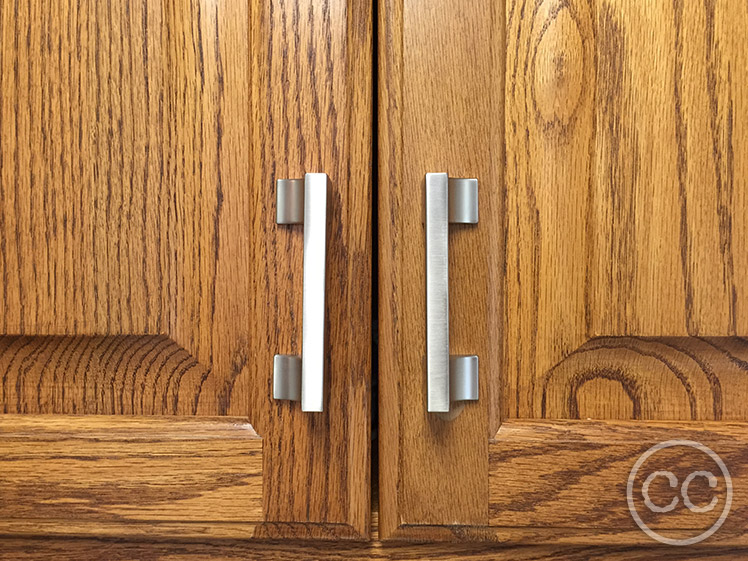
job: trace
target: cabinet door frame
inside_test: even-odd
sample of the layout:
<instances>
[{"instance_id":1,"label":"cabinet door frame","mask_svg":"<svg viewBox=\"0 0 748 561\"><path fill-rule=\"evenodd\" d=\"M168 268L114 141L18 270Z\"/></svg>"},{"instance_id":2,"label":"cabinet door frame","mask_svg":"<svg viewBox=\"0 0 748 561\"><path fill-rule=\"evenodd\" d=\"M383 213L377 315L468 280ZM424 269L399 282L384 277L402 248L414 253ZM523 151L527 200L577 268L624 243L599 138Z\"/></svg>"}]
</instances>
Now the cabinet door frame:
<instances>
[{"instance_id":1,"label":"cabinet door frame","mask_svg":"<svg viewBox=\"0 0 748 561\"><path fill-rule=\"evenodd\" d=\"M0 108L0 168L0 268L0 487L4 492L0 535L105 537L364 540L370 535L372 183L372 4L361 0L269 2L206 2L81 4L70 0L53 9L32 5L0 9ZM301 353L303 228L276 225L276 180L299 178L314 171L328 175L325 412L303 413L298 403L273 399L273 355Z\"/></svg>"},{"instance_id":2,"label":"cabinet door frame","mask_svg":"<svg viewBox=\"0 0 748 561\"><path fill-rule=\"evenodd\" d=\"M380 533L385 540L472 540L522 544L537 543L648 545L654 540L637 526L629 511L626 494L627 476L639 457L654 445L671 440L693 440L716 451L730 467L734 489L745 479L747 425L741 422L686 420L599 421L561 418L524 418L501 406L503 393L520 390L500 385L513 376L504 370L508 351L502 335L521 296L525 307L536 286L530 278L520 294L508 294L507 270L533 269L532 211L518 219L518 200L541 195L518 164L506 154L507 138L522 139L536 126L531 107L525 121L510 119L505 106L526 80L529 63L518 59L536 38L526 29L517 31L518 20L539 34L551 27L557 14L567 11L580 20L579 41L569 48L587 49L585 2L479 1L468 6L445 0L425 4L399 0L379 0L379 95L379 383ZM478 177L480 222L474 227L449 227L450 353L480 355L480 399L449 420L426 413L425 338L425 245L423 221L424 175L430 172L446 172L452 177ZM582 181L575 152L546 154L558 163L558 170L538 156L537 175L558 183ZM744 545L746 533L735 513L706 544ZM608 333L582 329L562 359ZM574 132L547 122L548 134L567 135L567 146L575 143ZM548 96L549 111L574 111ZM528 237L517 240L515 221L524 220ZM524 325L525 347L535 344L533 330ZM734 495L732 510L745 508L745 498ZM615 31L614 22L599 22L604 32ZM688 468L685 458L675 458L673 468ZM581 76L582 102L590 81ZM555 68L579 62L570 55ZM553 83L553 66L546 64L548 83ZM510 243L524 245L522 256Z\"/></svg>"}]
</instances>

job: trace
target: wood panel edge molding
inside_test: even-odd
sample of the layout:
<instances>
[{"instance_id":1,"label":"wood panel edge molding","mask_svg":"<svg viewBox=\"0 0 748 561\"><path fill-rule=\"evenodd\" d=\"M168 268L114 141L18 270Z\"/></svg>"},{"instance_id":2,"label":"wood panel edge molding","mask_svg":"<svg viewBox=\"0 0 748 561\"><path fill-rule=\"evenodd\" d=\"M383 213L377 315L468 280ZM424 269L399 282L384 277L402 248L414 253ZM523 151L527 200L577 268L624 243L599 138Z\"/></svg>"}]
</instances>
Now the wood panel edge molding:
<instances>
[{"instance_id":1,"label":"wood panel edge molding","mask_svg":"<svg viewBox=\"0 0 748 561\"><path fill-rule=\"evenodd\" d=\"M609 552L611 546L626 548L655 548L659 551L666 551L670 550L644 534L641 530L595 529L556 527L482 526L448 526L402 525L384 541L394 547L400 544L428 545L437 542L446 547L450 544L472 544L484 547L530 547L535 546L569 548L586 547L600 547ZM719 539L710 540L686 549L692 553L703 551L705 547L715 551L731 552L748 547L748 540L742 532L720 532Z\"/></svg>"},{"instance_id":2,"label":"wood panel edge molding","mask_svg":"<svg viewBox=\"0 0 748 561\"><path fill-rule=\"evenodd\" d=\"M724 421L617 420L533 419L506 419L502 424L495 436L490 442L492 452L500 444L507 441L539 441L546 442L553 438L557 442L630 442L651 443L659 442L662 437L691 438L701 436L712 439L731 441L740 440L748 438L748 423Z\"/></svg>"},{"instance_id":3,"label":"wood panel edge molding","mask_svg":"<svg viewBox=\"0 0 748 561\"><path fill-rule=\"evenodd\" d=\"M696 557L702 561L721 559L732 560L746 552L723 548L657 548L543 546L502 547L491 544L384 544L380 542L366 543L301 543L290 540L269 542L157 542L115 541L88 539L11 539L0 539L0 560L17 561L38 560L63 561L98 561L102 556L123 561L145 559L170 561L204 559L235 561L250 559L263 559L269 561L285 561L298 558L300 547L308 558L338 560L343 558L349 561L390 561L418 559L488 561L546 561L550 559L561 561L649 561L654 558L664 561L692 559Z\"/></svg>"},{"instance_id":4,"label":"wood panel edge molding","mask_svg":"<svg viewBox=\"0 0 748 561\"><path fill-rule=\"evenodd\" d=\"M639 528L629 507L629 479L634 509L647 526L663 537L680 540L698 535L715 523L726 507L727 514L719 528L702 543L706 546L738 546L748 543L745 519L748 502L745 482L748 477L748 423L723 421L645 421L561 420L531 420L514 419L505 421L489 445L489 519L497 538L508 543L564 543L584 545L621 544L635 546L652 544L655 540ZM691 473L699 470L714 472L717 484L711 492L705 483L700 489L694 486L697 506L716 498L716 509L702 517L686 509L681 486ZM649 475L660 470L671 471L679 481L673 491L665 484L651 487L654 504L667 504L677 495L679 508L658 516L644 507L642 484ZM719 464L710 453L716 454L729 475L732 491L728 491L727 479Z\"/></svg>"},{"instance_id":5,"label":"wood panel edge molding","mask_svg":"<svg viewBox=\"0 0 748 561\"><path fill-rule=\"evenodd\" d=\"M251 538L263 518L262 491L262 440L247 421L241 418L80 416L53 415L1 415L0 424L0 535L33 536L87 536L129 538Z\"/></svg>"},{"instance_id":6,"label":"wood panel edge molding","mask_svg":"<svg viewBox=\"0 0 748 561\"><path fill-rule=\"evenodd\" d=\"M670 441L688 441L702 444L718 454L729 470L734 491L731 508L722 526L698 547L743 547L748 545L748 533L744 522L748 499L743 482L748 476L745 457L748 453L748 423L703 421L656 421L536 420L512 419L504 422L495 437L489 441L489 526L451 526L401 525L381 537L387 542L483 542L509 545L530 544L541 545L648 547L657 543L637 526L628 508L626 489L628 478L637 460L653 446ZM698 469L717 469L716 465L694 465L703 459L709 461L708 457L698 450L691 454L689 446L670 446L673 473L680 476ZM674 518L651 522L653 528L667 537L674 537L680 531L689 532L701 522L692 515L675 513Z\"/></svg>"}]
</instances>

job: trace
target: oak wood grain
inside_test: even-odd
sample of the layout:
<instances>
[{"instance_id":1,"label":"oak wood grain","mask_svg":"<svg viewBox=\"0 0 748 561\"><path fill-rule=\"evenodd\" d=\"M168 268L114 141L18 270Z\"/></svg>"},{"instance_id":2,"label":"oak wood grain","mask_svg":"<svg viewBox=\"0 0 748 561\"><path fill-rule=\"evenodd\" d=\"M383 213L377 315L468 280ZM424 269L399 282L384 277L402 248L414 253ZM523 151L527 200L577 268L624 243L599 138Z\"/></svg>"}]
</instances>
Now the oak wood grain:
<instances>
[{"instance_id":1,"label":"oak wood grain","mask_svg":"<svg viewBox=\"0 0 748 561\"><path fill-rule=\"evenodd\" d=\"M748 96L748 52L741 32L748 24L748 9L743 2L720 0L701 2L658 1L646 7L619 0L527 3L513 0L507 2L507 85L506 89L507 209L506 315L503 329L502 414L506 417L688 419L745 419L742 350L748 325L744 308L748 262L740 248L748 233L748 175ZM572 408L563 398L572 371L583 387Z\"/></svg>"},{"instance_id":2,"label":"oak wood grain","mask_svg":"<svg viewBox=\"0 0 748 561\"><path fill-rule=\"evenodd\" d=\"M83 336L0 336L0 401L3 405L3 412L31 414L55 412L65 414L154 414L185 409L194 414L198 412L199 394L194 396L191 403L179 403L186 398L179 390L186 386L199 387L200 381L209 375L209 370L195 359L189 352L168 337L151 335Z\"/></svg>"},{"instance_id":3,"label":"oak wood grain","mask_svg":"<svg viewBox=\"0 0 748 561\"><path fill-rule=\"evenodd\" d=\"M446 172L455 177L478 177L481 221L476 226L450 227L449 240L450 351L454 354L479 354L482 372L494 372L499 366L497 319L501 314L499 293L490 289L500 284L503 207L501 193L503 186L503 99L495 94L503 89L503 2L473 2L468 10L459 2L443 1L424 3L393 0L379 1L379 109L379 261L380 521L382 538L392 537L401 524L487 524L487 444L490 433L488 419L498 411L498 378L490 375L481 379L480 402L468 404L455 420L447 421L426 413L425 354L425 235L423 225L424 180L426 172Z\"/></svg>"},{"instance_id":4,"label":"oak wood grain","mask_svg":"<svg viewBox=\"0 0 748 561\"><path fill-rule=\"evenodd\" d=\"M305 559L326 560L346 559L358 561L403 561L429 559L435 561L461 559L472 561L604 561L648 561L655 557L664 561L687 560L731 560L745 554L745 550L725 548L687 548L577 547L571 546L559 547L539 546L505 547L481 544L399 544L395 546L379 543L366 544L295 542L210 542L184 543L170 542L152 543L80 539L52 540L0 539L0 559L11 561L39 560L70 561L98 560L104 557L113 561L182 561L207 559L229 561L260 559L271 561L287 561L298 560L302 551Z\"/></svg>"},{"instance_id":5,"label":"oak wood grain","mask_svg":"<svg viewBox=\"0 0 748 561\"><path fill-rule=\"evenodd\" d=\"M26 415L1 415L0 424L0 535L144 537L177 538L218 537L239 539L250 537L263 519L262 486L262 442L246 420L227 417L214 418Z\"/></svg>"},{"instance_id":6,"label":"oak wood grain","mask_svg":"<svg viewBox=\"0 0 748 561\"><path fill-rule=\"evenodd\" d=\"M595 75L593 5L585 0L567 2L543 1L533 6L521 0L506 2L507 51L505 101L506 129L506 268L504 296L506 313L501 340L505 352L500 374L502 378L502 417L533 416L526 412L527 388L533 388L535 370L549 368L586 340L584 304L587 212L594 137Z\"/></svg>"},{"instance_id":7,"label":"oak wood grain","mask_svg":"<svg viewBox=\"0 0 748 561\"><path fill-rule=\"evenodd\" d=\"M248 418L264 438L263 519L269 523L256 529L261 537L359 538L368 532L371 336L371 66L372 36L371 5L357 0L320 3L305 1L246 2L187 0L166 3L125 0L19 4L3 0L0 7L0 410L5 413L57 413L139 415L234 415ZM300 351L302 230L274 226L274 180L322 170L331 177L327 293L328 396L325 415L302 415L296 405L272 401L272 354Z\"/></svg>"},{"instance_id":8,"label":"oak wood grain","mask_svg":"<svg viewBox=\"0 0 748 561\"><path fill-rule=\"evenodd\" d=\"M177 414L247 414L248 306L248 166L245 154L249 114L246 98L248 55L247 7L237 3L76 2L16 4L4 0L0 8L0 333L25 338L3 338L3 412ZM86 384L95 384L99 395L94 398ZM146 369L136 360L155 361Z\"/></svg>"},{"instance_id":9,"label":"oak wood grain","mask_svg":"<svg viewBox=\"0 0 748 561\"><path fill-rule=\"evenodd\" d=\"M250 275L250 372L257 385L251 396L252 408L268 412L255 427L272 446L265 449L264 461L266 518L297 537L298 522L348 525L338 536L365 537L369 533L370 455L372 208L371 158L372 154L372 5L362 0L338 0L322 3L306 0L283 2L252 2L250 8L251 74L249 143L256 155L250 162L252 225L249 249ZM275 225L275 180L301 177L308 172L325 172L329 179L325 338L326 342L324 414L301 413L298 403L271 400L273 354L302 354L303 228Z\"/></svg>"},{"instance_id":10,"label":"oak wood grain","mask_svg":"<svg viewBox=\"0 0 748 561\"><path fill-rule=\"evenodd\" d=\"M660 420L728 420L739 421L748 419L747 399L748 391L748 340L736 337L600 337L591 339L549 370L542 380L541 416L556 415L563 418L633 419Z\"/></svg>"},{"instance_id":11,"label":"oak wood grain","mask_svg":"<svg viewBox=\"0 0 748 561\"><path fill-rule=\"evenodd\" d=\"M654 420L745 422L745 297L748 262L739 248L748 234L748 161L747 50L742 31L748 24L748 7L733 0L696 2L658 1L646 6L621 0L510 0L493 4L442 2L426 5L405 1L380 2L379 40L380 224L380 456L384 458L380 478L382 537L400 539L481 539L512 542L557 541L639 543L644 535L637 529L557 527L548 511L521 528L496 520L494 511L481 522L484 445L475 436L493 437L501 422L518 418L641 419L642 439ZM477 231L453 229L450 235L450 330L453 348L481 355L481 403L468 405L448 429L436 429L423 412L423 248L421 178L426 171L448 171L453 175L479 175L481 216ZM555 479L562 480L578 459L561 445ZM527 486L543 484L516 470L525 486L511 487L513 497L521 497ZM489 472L498 477L505 462L491 451ZM698 430L696 422L663 431L663 435ZM741 542L742 528L724 533L725 541ZM572 497L581 502L593 492L587 488ZM614 513L631 523L628 509Z\"/></svg>"},{"instance_id":12,"label":"oak wood grain","mask_svg":"<svg viewBox=\"0 0 748 561\"><path fill-rule=\"evenodd\" d=\"M720 422L612 421L575 421L507 420L490 444L490 517L498 535L505 534L511 540L526 540L531 534L536 542L553 541L557 543L645 545L654 541L635 524L627 500L627 482L638 459L654 445L673 440L696 442L714 451L724 463L732 482L732 501L723 525L702 544L736 546L748 542L748 527L745 522L748 502L744 481L748 474L747 448L748 428L745 423ZM680 445L660 450L644 461L633 477L632 497L639 516L651 528L667 538L682 539L695 536L711 527L722 513L728 493L725 479L718 464L702 451ZM708 505L713 498L718 499L713 510L698 514L686 509L681 498L674 511L658 514L647 509L641 494L643 481L656 470L669 470L679 479L678 489L674 490L661 481L650 486L650 497L655 505L668 505L690 473L700 470L710 471L717 477L715 487L695 484L688 488L689 497L696 506Z\"/></svg>"}]
</instances>

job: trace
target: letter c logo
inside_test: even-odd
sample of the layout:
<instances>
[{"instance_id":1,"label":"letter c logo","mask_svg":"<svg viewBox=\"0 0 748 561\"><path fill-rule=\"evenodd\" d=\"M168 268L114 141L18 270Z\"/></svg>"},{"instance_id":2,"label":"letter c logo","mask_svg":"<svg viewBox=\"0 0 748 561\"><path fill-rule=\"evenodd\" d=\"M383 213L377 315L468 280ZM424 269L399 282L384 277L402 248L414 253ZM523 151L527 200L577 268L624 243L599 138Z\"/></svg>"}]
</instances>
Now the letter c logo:
<instances>
[{"instance_id":1,"label":"letter c logo","mask_svg":"<svg viewBox=\"0 0 748 561\"><path fill-rule=\"evenodd\" d=\"M664 476L668 478L671 488L676 488L678 485L678 481L675 475L669 471L655 471L647 477L642 486L642 494L645 500L646 506L652 511L658 513L664 513L672 511L676 506L679 500L677 496L673 497L672 501L667 506L661 507L652 502L649 495L649 487L653 480L659 476ZM683 488L687 488L686 482ZM686 481L691 482L688 478Z\"/></svg>"}]
</instances>

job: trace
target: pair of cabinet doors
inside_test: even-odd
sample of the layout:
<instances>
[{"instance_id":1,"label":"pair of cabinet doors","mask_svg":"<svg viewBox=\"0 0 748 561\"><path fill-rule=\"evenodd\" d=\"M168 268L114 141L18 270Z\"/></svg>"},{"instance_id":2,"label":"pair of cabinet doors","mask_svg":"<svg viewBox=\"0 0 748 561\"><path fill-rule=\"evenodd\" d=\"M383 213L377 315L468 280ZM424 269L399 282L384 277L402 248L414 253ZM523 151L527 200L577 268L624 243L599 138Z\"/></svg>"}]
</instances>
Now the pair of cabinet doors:
<instances>
[{"instance_id":1,"label":"pair of cabinet doors","mask_svg":"<svg viewBox=\"0 0 748 561\"><path fill-rule=\"evenodd\" d=\"M0 533L6 535L87 535L125 537L369 539L374 529L382 539L457 539L525 543L652 543L652 533L674 542L705 533L712 544L745 544L748 472L748 146L748 5L739 0L477 0L379 0L202 1L68 0L50 3L1 1L0 25Z\"/></svg>"}]
</instances>

